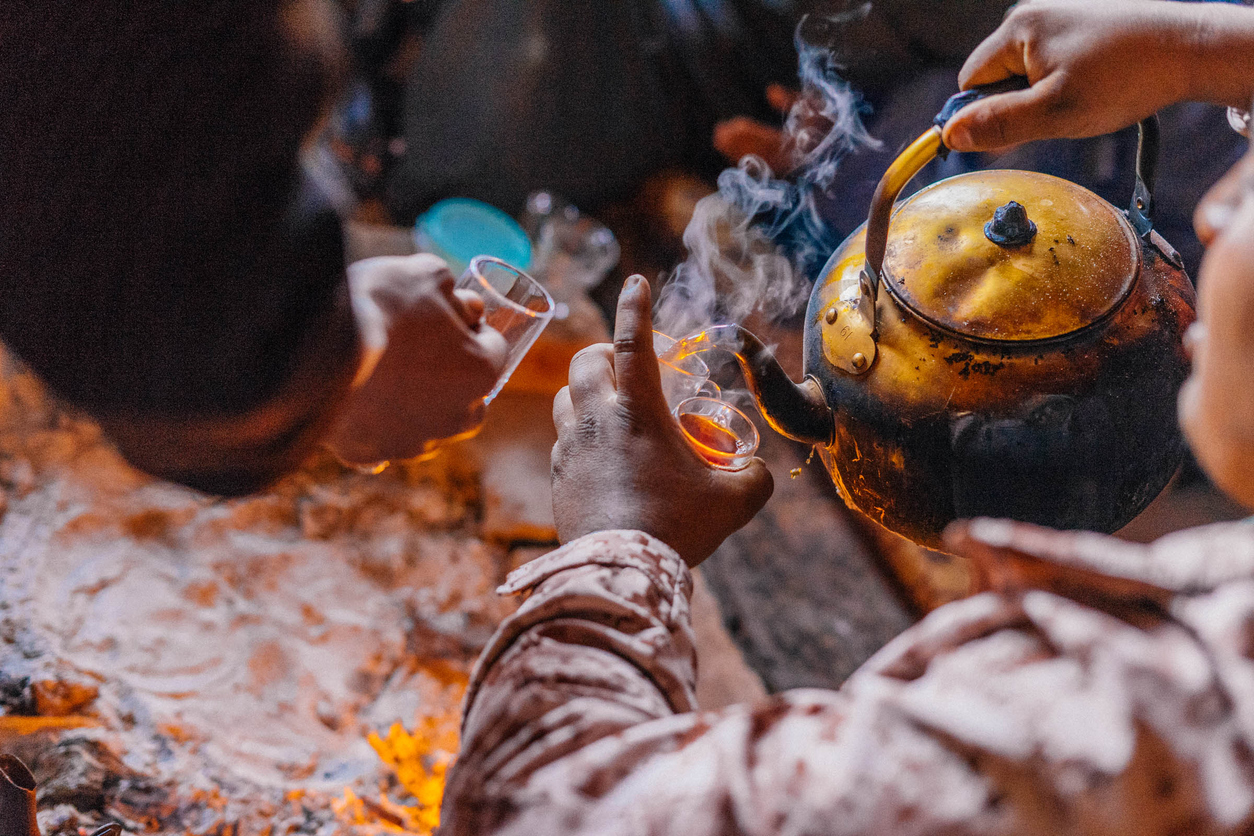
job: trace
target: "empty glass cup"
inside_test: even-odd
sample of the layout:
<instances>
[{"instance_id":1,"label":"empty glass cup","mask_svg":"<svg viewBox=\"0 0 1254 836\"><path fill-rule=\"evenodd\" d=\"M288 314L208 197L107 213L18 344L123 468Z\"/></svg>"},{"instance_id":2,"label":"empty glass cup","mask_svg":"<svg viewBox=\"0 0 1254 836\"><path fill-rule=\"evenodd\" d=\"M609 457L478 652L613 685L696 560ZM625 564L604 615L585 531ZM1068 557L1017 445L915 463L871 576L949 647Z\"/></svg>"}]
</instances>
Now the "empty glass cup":
<instances>
[{"instance_id":1,"label":"empty glass cup","mask_svg":"<svg viewBox=\"0 0 1254 836\"><path fill-rule=\"evenodd\" d=\"M711 465L726 470L739 470L747 466L756 452L760 439L758 432L752 421L743 412L723 401L701 395L683 400L673 411L690 445Z\"/></svg>"},{"instance_id":2,"label":"empty glass cup","mask_svg":"<svg viewBox=\"0 0 1254 836\"><path fill-rule=\"evenodd\" d=\"M583 214L575 207L548 192L536 192L529 196L521 225L534 240L532 270L559 302L570 299L571 295L583 292L599 283L619 261L620 247L611 230L593 218Z\"/></svg>"},{"instance_id":3,"label":"empty glass cup","mask_svg":"<svg viewBox=\"0 0 1254 836\"><path fill-rule=\"evenodd\" d=\"M508 347L506 363L496 384L484 399L485 405L495 398L523 358L554 315L554 301L546 289L525 272L499 259L487 256L476 256L456 283L458 289L471 290L479 295L484 305L483 324L499 332L504 338Z\"/></svg>"}]
</instances>

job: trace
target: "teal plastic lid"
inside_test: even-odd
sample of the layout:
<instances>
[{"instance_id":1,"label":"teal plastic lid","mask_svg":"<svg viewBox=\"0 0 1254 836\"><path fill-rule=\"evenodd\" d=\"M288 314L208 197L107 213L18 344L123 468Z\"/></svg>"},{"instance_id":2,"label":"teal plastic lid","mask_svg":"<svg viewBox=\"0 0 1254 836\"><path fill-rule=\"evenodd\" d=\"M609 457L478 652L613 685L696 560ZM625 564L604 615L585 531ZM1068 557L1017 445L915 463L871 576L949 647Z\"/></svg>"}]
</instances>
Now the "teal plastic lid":
<instances>
[{"instance_id":1,"label":"teal plastic lid","mask_svg":"<svg viewBox=\"0 0 1254 836\"><path fill-rule=\"evenodd\" d=\"M530 240L518 223L504 212L484 202L467 198L452 198L438 202L417 218L414 232L415 242L420 250L433 253L448 262L454 273L459 274L467 268L471 259L479 255L494 256L521 270L528 270L532 257Z\"/></svg>"}]
</instances>

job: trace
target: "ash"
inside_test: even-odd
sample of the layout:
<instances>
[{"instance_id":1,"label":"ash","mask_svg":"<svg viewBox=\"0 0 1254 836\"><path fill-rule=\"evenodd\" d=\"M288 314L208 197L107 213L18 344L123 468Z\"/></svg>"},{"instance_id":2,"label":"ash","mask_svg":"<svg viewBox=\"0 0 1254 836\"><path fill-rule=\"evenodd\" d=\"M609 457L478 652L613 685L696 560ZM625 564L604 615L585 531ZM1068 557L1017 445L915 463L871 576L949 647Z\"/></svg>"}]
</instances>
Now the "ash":
<instances>
[{"instance_id":1,"label":"ash","mask_svg":"<svg viewBox=\"0 0 1254 836\"><path fill-rule=\"evenodd\" d=\"M478 474L473 459L454 453L431 463L364 476L323 458L261 495L225 502L146 477L129 468L92 423L61 411L33 377L5 355L0 365L0 750L22 756L39 779L40 821L44 834L68 834L114 819L134 833L252 834L422 832L424 818L404 815L422 803L407 792L367 739L372 731L386 739L394 724L455 740L458 711L470 664L511 605L492 592L506 571L507 550L479 538Z\"/></svg>"}]
</instances>

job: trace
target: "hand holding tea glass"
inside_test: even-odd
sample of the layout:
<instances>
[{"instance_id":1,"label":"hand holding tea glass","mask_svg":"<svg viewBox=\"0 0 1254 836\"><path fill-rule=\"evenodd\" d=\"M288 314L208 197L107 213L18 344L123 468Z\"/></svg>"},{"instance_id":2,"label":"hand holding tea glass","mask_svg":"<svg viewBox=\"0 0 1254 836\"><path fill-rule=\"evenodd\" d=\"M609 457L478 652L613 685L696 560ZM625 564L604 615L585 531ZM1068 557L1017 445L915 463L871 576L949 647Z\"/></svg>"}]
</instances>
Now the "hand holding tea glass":
<instances>
[{"instance_id":1,"label":"hand holding tea glass","mask_svg":"<svg viewBox=\"0 0 1254 836\"><path fill-rule=\"evenodd\" d=\"M560 391L554 402L554 419L559 435L552 455L554 512L559 538L563 543L595 531L618 529L642 530L674 548L691 567L698 564L765 505L774 485L763 461L753 458L738 471L711 467L688 440L663 396L661 372L653 346L650 287L642 277L632 276L619 297L614 344L599 344L583 350L572 361L569 386Z\"/></svg>"},{"instance_id":2,"label":"hand holding tea glass","mask_svg":"<svg viewBox=\"0 0 1254 836\"><path fill-rule=\"evenodd\" d=\"M355 387L331 434L331 447L343 461L369 471L381 470L388 461L429 457L449 441L473 434L482 424L487 403L496 395L551 316L552 305L544 291L524 274L494 259L476 259L457 282L444 261L430 254L368 259L348 267L353 306L366 352Z\"/></svg>"}]
</instances>

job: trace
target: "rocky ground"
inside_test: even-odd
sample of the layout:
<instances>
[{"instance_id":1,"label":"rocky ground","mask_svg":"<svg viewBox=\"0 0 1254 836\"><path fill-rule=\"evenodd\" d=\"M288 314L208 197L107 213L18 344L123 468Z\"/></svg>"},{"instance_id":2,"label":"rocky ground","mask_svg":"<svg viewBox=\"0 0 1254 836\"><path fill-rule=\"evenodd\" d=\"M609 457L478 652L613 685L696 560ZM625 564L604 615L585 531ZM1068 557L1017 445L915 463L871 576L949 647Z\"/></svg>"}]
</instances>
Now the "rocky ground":
<instances>
[{"instance_id":1,"label":"rocky ground","mask_svg":"<svg viewBox=\"0 0 1254 836\"><path fill-rule=\"evenodd\" d=\"M106 819L119 819L133 832L343 833L345 790L370 801L383 793L401 805L418 806L368 741L370 731L386 734L391 726L455 733L459 700L474 656L512 604L493 593L510 563L509 548L480 537L481 506L475 457L461 454L368 477L323 459L257 497L224 502L147 478L129 468L101 439L94 425L59 411L34 379L8 363L0 387L0 477L5 512L0 524L0 744L27 760L40 782L40 820L45 833L68 833ZM404 823L403 815L381 809L365 821ZM426 760L432 769L453 752L430 751Z\"/></svg>"},{"instance_id":2,"label":"rocky ground","mask_svg":"<svg viewBox=\"0 0 1254 836\"><path fill-rule=\"evenodd\" d=\"M83 833L101 822L118 820L133 834L427 833L435 823L443 772L456 753L460 702L473 660L513 603L493 592L510 569L548 550L554 541L548 482L552 395L545 368L520 369L519 384L494 403L485 432L429 462L364 475L323 456L263 494L227 502L146 477L122 461L92 422L63 410L19 364L0 353L0 751L21 756L39 780L39 822L45 835ZM765 693L724 630L718 608L703 585L693 606L702 654L701 704L712 708ZM568 348L550 343L535 353L551 365Z\"/></svg>"}]
</instances>

